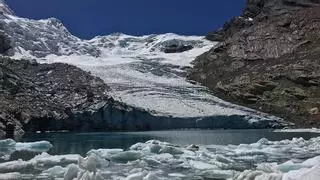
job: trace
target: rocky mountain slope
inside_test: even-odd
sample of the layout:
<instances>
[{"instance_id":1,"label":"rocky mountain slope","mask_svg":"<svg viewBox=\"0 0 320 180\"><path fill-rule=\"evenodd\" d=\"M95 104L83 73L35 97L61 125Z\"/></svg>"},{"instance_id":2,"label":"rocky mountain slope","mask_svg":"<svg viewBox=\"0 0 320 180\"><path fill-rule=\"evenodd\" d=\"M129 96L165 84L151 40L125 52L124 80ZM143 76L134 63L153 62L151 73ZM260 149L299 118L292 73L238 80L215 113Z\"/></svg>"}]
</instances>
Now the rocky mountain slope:
<instances>
[{"instance_id":1,"label":"rocky mountain slope","mask_svg":"<svg viewBox=\"0 0 320 180\"><path fill-rule=\"evenodd\" d=\"M320 19L320 0L248 0L242 16L234 18L219 30L208 34L207 38L216 41L220 41L216 46L196 59L194 63L194 68L190 71L189 78L193 80L197 81L213 90L215 94L222 98L231 102L246 106L282 117L289 121L296 123L299 126L320 126L320 120Z\"/></svg>"},{"instance_id":2,"label":"rocky mountain slope","mask_svg":"<svg viewBox=\"0 0 320 180\"><path fill-rule=\"evenodd\" d=\"M14 133L8 131L8 127L12 126L15 130L16 136L23 132L22 127L25 125L30 126L37 124L34 130L52 130L71 129L65 121L70 120L78 114L82 114L91 107L104 101L109 102L109 97L105 94L109 88L98 78L96 78L76 67L60 63L52 64L40 64L23 60L18 61L7 58L0 58L0 90L1 94L0 99L0 126L1 130L7 129L7 133Z\"/></svg>"}]
</instances>

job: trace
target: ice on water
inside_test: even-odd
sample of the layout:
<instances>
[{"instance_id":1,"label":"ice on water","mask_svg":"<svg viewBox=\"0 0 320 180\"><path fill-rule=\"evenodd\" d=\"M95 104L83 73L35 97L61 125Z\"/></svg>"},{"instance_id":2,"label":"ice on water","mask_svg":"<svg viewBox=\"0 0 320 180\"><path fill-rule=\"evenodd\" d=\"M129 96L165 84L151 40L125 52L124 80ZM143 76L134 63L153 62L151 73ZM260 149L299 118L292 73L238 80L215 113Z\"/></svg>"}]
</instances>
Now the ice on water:
<instances>
[{"instance_id":1,"label":"ice on water","mask_svg":"<svg viewBox=\"0 0 320 180\"><path fill-rule=\"evenodd\" d=\"M26 143L21 142L17 142L11 139L7 139L5 140L0 140L0 159L5 159L10 157L10 155L16 151L22 151L41 152L46 152L53 146L49 143L51 142L43 141L33 142L29 143L25 142Z\"/></svg>"},{"instance_id":2,"label":"ice on water","mask_svg":"<svg viewBox=\"0 0 320 180\"><path fill-rule=\"evenodd\" d=\"M102 149L90 150L85 158L78 154L61 155L50 155L44 152L27 161L19 160L0 163L0 179L58 179L71 180L75 179L88 180L112 179L127 180L187 179L203 179L252 180L250 179L261 180L318 180L320 176L320 137L307 140L300 138L293 138L292 140L272 141L264 139L252 144L230 145L225 146L219 145L195 145L183 146L155 140L151 140L144 143L139 143L132 145L128 150L120 149ZM12 140L0 141L2 146L11 144ZM41 144L39 141L31 144Z\"/></svg>"}]
</instances>

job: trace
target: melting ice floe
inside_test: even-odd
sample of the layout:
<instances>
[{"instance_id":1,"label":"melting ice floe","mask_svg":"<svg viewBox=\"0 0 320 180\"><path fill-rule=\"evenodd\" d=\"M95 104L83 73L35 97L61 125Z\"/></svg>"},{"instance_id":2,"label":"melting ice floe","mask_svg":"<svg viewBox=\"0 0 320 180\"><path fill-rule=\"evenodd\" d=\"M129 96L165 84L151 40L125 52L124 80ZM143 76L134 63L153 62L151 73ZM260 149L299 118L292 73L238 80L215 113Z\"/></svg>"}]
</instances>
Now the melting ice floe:
<instances>
[{"instance_id":1,"label":"melting ice floe","mask_svg":"<svg viewBox=\"0 0 320 180\"><path fill-rule=\"evenodd\" d=\"M15 142L15 141L11 139L7 139L5 140L0 140L0 159L4 159L8 158L8 155L10 155L16 151L22 151L41 152L45 152L49 150L52 146L49 142L45 141L41 141L37 142L27 143Z\"/></svg>"},{"instance_id":2,"label":"melting ice floe","mask_svg":"<svg viewBox=\"0 0 320 180\"><path fill-rule=\"evenodd\" d=\"M318 180L320 176L320 137L307 140L300 138L295 138L291 140L275 141L274 142L262 139L256 143L251 144L231 145L226 146L216 145L196 146L198 145L181 146L155 140L151 140L145 143L138 143L132 146L128 150L118 149L104 149L92 150L87 153L87 157L84 158L77 154L65 155L51 155L44 153L36 156L27 162L21 160L6 162L0 164L0 179L66 179L72 180L76 178L84 180L91 179L120 179L134 180L179 179L199 179L208 178L215 179L250 180L248 179L263 180Z\"/></svg>"},{"instance_id":3,"label":"melting ice floe","mask_svg":"<svg viewBox=\"0 0 320 180\"><path fill-rule=\"evenodd\" d=\"M310 128L312 129L282 129L274 130L274 132L303 132L316 133L320 133L320 129L314 128Z\"/></svg>"}]
</instances>

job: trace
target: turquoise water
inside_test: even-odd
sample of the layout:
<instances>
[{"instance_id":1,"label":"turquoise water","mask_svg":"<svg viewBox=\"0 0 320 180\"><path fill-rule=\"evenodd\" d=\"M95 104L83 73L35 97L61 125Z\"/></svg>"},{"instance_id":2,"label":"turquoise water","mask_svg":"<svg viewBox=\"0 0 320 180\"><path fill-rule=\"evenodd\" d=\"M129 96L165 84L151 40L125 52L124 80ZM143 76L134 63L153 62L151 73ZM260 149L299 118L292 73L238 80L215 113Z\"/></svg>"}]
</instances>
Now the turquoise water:
<instances>
[{"instance_id":1,"label":"turquoise water","mask_svg":"<svg viewBox=\"0 0 320 180\"><path fill-rule=\"evenodd\" d=\"M52 143L53 147L48 153L53 154L78 154L85 155L89 150L103 148L103 149L116 148L128 149L132 145L139 142L145 142L154 139L181 145L188 145L192 144L203 145L225 145L232 144L236 145L254 143L263 138L273 141L277 141L287 139L291 139L295 137L302 137L307 140L313 137L319 136L319 134L302 132L304 133L288 132L274 132L271 130L202 130L180 130L178 131L161 131L139 132L123 132L101 133L52 133L28 134L21 140L24 142L29 142L46 140Z\"/></svg>"}]
</instances>

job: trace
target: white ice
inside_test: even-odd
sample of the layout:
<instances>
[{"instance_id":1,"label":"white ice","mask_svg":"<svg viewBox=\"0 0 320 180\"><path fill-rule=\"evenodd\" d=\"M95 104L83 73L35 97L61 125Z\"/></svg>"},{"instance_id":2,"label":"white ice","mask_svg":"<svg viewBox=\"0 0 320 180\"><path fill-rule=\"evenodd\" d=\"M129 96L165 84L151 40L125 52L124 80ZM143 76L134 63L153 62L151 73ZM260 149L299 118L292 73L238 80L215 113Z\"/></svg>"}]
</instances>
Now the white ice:
<instances>
[{"instance_id":1,"label":"white ice","mask_svg":"<svg viewBox=\"0 0 320 180\"><path fill-rule=\"evenodd\" d=\"M159 179L190 179L194 177L213 179L252 180L299 180L302 178L308 180L318 180L320 163L320 137L307 140L300 138L293 138L292 140L270 141L266 139L262 139L256 143L251 144L231 145L224 146L220 145L197 145L183 146L155 140L151 140L144 143L138 143L131 146L129 150L115 149L103 149L91 150L87 153L87 157L83 157L75 154L65 155L50 155L46 153L41 154L28 161L20 160L0 163L0 173L7 173L2 177L22 177L25 179L43 178L70 179L76 178L84 180L113 179L140 179L144 180ZM29 175L31 171L34 175Z\"/></svg>"},{"instance_id":2,"label":"white ice","mask_svg":"<svg viewBox=\"0 0 320 180\"><path fill-rule=\"evenodd\" d=\"M16 151L21 151L40 152L45 152L49 151L52 147L52 145L51 143L47 141L29 142L17 142L11 139L6 139L4 140L0 140L0 156L2 156L2 159L7 159L11 157L7 155L10 155Z\"/></svg>"},{"instance_id":3,"label":"white ice","mask_svg":"<svg viewBox=\"0 0 320 180\"><path fill-rule=\"evenodd\" d=\"M312 128L310 129L282 129L274 130L274 132L298 132L296 133L301 132L299 133L303 132L316 133L320 133L320 129L316 128Z\"/></svg>"}]
</instances>

